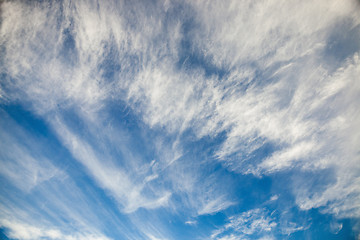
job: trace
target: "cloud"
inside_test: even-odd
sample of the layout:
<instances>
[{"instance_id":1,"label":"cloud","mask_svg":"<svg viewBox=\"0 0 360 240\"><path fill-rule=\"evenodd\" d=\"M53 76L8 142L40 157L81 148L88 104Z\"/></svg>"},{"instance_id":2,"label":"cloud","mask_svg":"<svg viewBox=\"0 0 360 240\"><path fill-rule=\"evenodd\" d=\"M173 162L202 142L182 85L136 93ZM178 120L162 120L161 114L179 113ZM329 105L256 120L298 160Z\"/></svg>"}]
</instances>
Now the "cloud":
<instances>
[{"instance_id":1,"label":"cloud","mask_svg":"<svg viewBox=\"0 0 360 240\"><path fill-rule=\"evenodd\" d=\"M230 66L236 68L245 64L254 62L261 68L284 61L293 61L306 55L313 53L312 51L323 44L334 24L344 18L355 20L354 25L359 23L357 11L358 7L356 1L348 1L340 3L336 1L322 1L314 4L310 1L299 2L295 1L263 1L255 4L250 1L239 3L235 1L230 1L226 3L215 3L205 0L191 3L196 11L196 19L202 25L202 31L193 31L192 36L197 47L213 60L216 65Z\"/></svg>"},{"instance_id":2,"label":"cloud","mask_svg":"<svg viewBox=\"0 0 360 240\"><path fill-rule=\"evenodd\" d=\"M356 1L334 1L263 1L256 3L249 1L231 1L224 3L208 1L168 2L144 3L66 1L55 3L25 3L9 0L2 4L2 21L0 33L1 57L1 74L0 97L2 102L18 102L46 120L60 141L78 162L84 166L91 178L117 200L125 213L133 213L140 208L151 210L177 205L171 201L174 191L195 214L210 214L225 210L234 203L221 187L206 189L218 180L206 178L198 156L188 157L187 133L195 144L208 137L215 142L209 153L226 168L238 174L271 175L292 170L317 173L324 169L333 168L335 181L330 184L324 183L325 189L315 193L310 185L293 185L293 193L300 208L304 210L321 207L339 217L358 217L359 189L358 147L359 143L358 124L360 115L358 111L360 66L357 46L340 60L332 50L334 31L340 28L342 36L359 30L360 20ZM135 118L145 124L144 131L155 132L150 138L157 155L154 163L142 156L133 157L131 144L119 129L109 124L101 114L108 113L111 104L124 105ZM10 170L2 173L19 185L29 183L22 188L31 189L39 183L50 180L59 174L51 164L36 166L37 160L30 151L13 147L15 154L6 153L12 161L6 164L6 169L12 169L13 163L27 174L15 178ZM273 223L270 218L260 218L259 223L245 215L238 218L252 223L246 227L228 226L242 234ZM88 130L82 132L70 124L69 114ZM121 157L112 157L112 150L118 147ZM16 141L4 133L9 145ZM269 152L263 153L264 146L269 146ZM153 138L157 134L166 136ZM30 169L25 163L35 167ZM339 60L331 62L332 57Z\"/></svg>"},{"instance_id":3,"label":"cloud","mask_svg":"<svg viewBox=\"0 0 360 240\"><path fill-rule=\"evenodd\" d=\"M152 236L154 235L149 234L148 237L150 240L160 240L163 238L159 238Z\"/></svg>"},{"instance_id":4,"label":"cloud","mask_svg":"<svg viewBox=\"0 0 360 240\"><path fill-rule=\"evenodd\" d=\"M277 224L267 213L264 209L254 209L243 213L239 215L229 217L228 222L224 227L214 231L210 238L215 239L231 239L261 237L266 237L262 235L270 234L277 226Z\"/></svg>"},{"instance_id":5,"label":"cloud","mask_svg":"<svg viewBox=\"0 0 360 240\"><path fill-rule=\"evenodd\" d=\"M279 196L280 195L275 195L271 196L272 197L268 200L270 201L274 201L278 200Z\"/></svg>"},{"instance_id":6,"label":"cloud","mask_svg":"<svg viewBox=\"0 0 360 240\"><path fill-rule=\"evenodd\" d=\"M41 238L54 239L108 239L102 230L110 226L116 226L119 236L130 239L139 236L137 232L126 232L124 229L132 225L131 221L120 214L116 209L112 209L105 203L99 204L104 200L98 194L97 189L80 179L74 177L74 170L78 174L83 174L81 169L75 166L72 161L56 143L53 138L46 138L38 131L35 135L33 127L27 128L15 121L12 116L1 109L0 113L1 117L0 124L2 142L0 149L1 157L0 161L2 166L0 172L2 193L0 197L0 222L1 228L5 229L5 234L9 237L17 239L37 239ZM29 118L28 114L20 111L24 119ZM32 119L33 124L41 125L40 121Z\"/></svg>"},{"instance_id":7,"label":"cloud","mask_svg":"<svg viewBox=\"0 0 360 240\"><path fill-rule=\"evenodd\" d=\"M38 227L24 223L17 222L5 220L0 220L1 226L7 230L8 237L16 239L32 240L44 238L54 240L58 239L71 240L108 240L110 239L100 234L84 233L78 232L80 233L65 234L57 229L53 228L49 228L49 226Z\"/></svg>"},{"instance_id":8,"label":"cloud","mask_svg":"<svg viewBox=\"0 0 360 240\"><path fill-rule=\"evenodd\" d=\"M333 221L333 222L330 223L330 229L332 233L336 234L340 232L343 227L343 224L338 222Z\"/></svg>"},{"instance_id":9,"label":"cloud","mask_svg":"<svg viewBox=\"0 0 360 240\"><path fill-rule=\"evenodd\" d=\"M19 99L31 102L35 110L42 114L60 106L66 106L74 104L79 104L88 110L95 107L97 102L102 99L106 91L106 87L102 87L97 76L91 73L91 64L78 63L72 66L67 62L60 58L62 51L63 44L66 44L65 33L67 29L71 28L70 23L69 15L62 16L60 10L62 3L38 5L34 3L22 4L19 2L5 2L2 6L4 10L3 22L1 29L1 43L4 47L5 54L3 60L2 71L8 75L8 80L4 80L9 91L7 95L11 100ZM64 11L68 10L64 1ZM47 17L49 12L52 12L51 17ZM27 20L30 15L33 21ZM63 17L63 21L58 21Z\"/></svg>"},{"instance_id":10,"label":"cloud","mask_svg":"<svg viewBox=\"0 0 360 240\"><path fill-rule=\"evenodd\" d=\"M285 226L281 226L281 233L284 234L289 235L293 233L298 231L302 231L308 228L308 226L304 227L306 226L299 226L295 223L293 222L289 222L285 224L283 225Z\"/></svg>"},{"instance_id":11,"label":"cloud","mask_svg":"<svg viewBox=\"0 0 360 240\"><path fill-rule=\"evenodd\" d=\"M199 215L210 214L219 212L235 204L234 202L231 202L225 199L224 196L221 196L213 200L211 200L205 203L205 204L198 212Z\"/></svg>"},{"instance_id":12,"label":"cloud","mask_svg":"<svg viewBox=\"0 0 360 240\"><path fill-rule=\"evenodd\" d=\"M55 166L52 163L46 156L39 157L41 151L39 148L39 144L34 144L34 139L28 134L5 113L0 109L2 118L0 121L0 127L1 131L0 136L2 140L0 144L1 162L2 167L0 171L0 175L6 178L10 182L18 188L26 192L30 192L34 188L40 184L54 178L58 179L62 179L66 177L66 174ZM8 129L17 129L14 131L8 131Z\"/></svg>"},{"instance_id":13,"label":"cloud","mask_svg":"<svg viewBox=\"0 0 360 240\"><path fill-rule=\"evenodd\" d=\"M188 32L193 38L192 46L200 51L193 54L204 55L220 69L226 69L228 73L219 82L216 77L207 77L201 68L206 68L205 61L197 68L186 71L179 71L171 65L171 59L143 69L130 87L129 95L132 104L139 104L145 121L151 126L164 126L170 133L181 134L186 129L193 130L199 139L205 136L217 137L220 132L226 131L226 139L215 155L231 170L242 173L264 174L268 175L300 167L302 172L335 167L338 181L344 181L347 177L342 171L343 166L352 173L352 181L357 182L358 172L355 162L359 159L353 144L359 143L356 134L342 134L357 128L351 123L360 116L354 109L357 96L358 53L354 52L346 60L336 65L329 65L324 56L327 52L327 44L335 26L342 23L344 33L359 26L359 20L354 3L349 1L340 5L336 2L323 1L315 5L311 2L289 2L281 4L269 1L260 4L220 4L205 2L192 3L197 14L195 18L201 28ZM273 145L273 152L263 160L256 162L253 157L264 144ZM330 201L336 200L328 194L321 203L311 205L317 207L325 205ZM332 211L330 206L329 212L343 212L339 216L350 216L345 209ZM353 194L357 203L358 189L351 187ZM354 209L351 203L346 209ZM338 191L336 196L343 196ZM272 19L271 23L264 19Z\"/></svg>"},{"instance_id":14,"label":"cloud","mask_svg":"<svg viewBox=\"0 0 360 240\"><path fill-rule=\"evenodd\" d=\"M217 229L212 232L211 239L276 239L284 235L289 235L295 232L305 230L307 227L298 225L297 223L293 222L287 217L285 221L280 219L286 217L286 212L281 212L280 217L274 211L270 213L267 209L263 208L255 208L239 214L228 217L227 221L222 227Z\"/></svg>"},{"instance_id":15,"label":"cloud","mask_svg":"<svg viewBox=\"0 0 360 240\"><path fill-rule=\"evenodd\" d=\"M148 195L144 195L143 191L149 181L147 181L152 175L144 177L143 181L139 182L134 181L128 173L122 168L116 165L116 162L111 159L103 158L108 156L102 154L104 157L100 160L95 149L80 137L76 135L62 122L60 118L54 118L54 121L51 122L59 137L75 158L77 160L86 167L91 176L98 182L100 186L109 191L109 193L115 197L123 207L124 212L132 212L141 207L151 209L166 206L172 193L164 191L160 192L160 190L153 192ZM127 161L131 160L135 162L136 158L124 159ZM131 172L137 169L129 169ZM106 138L106 135L102 137Z\"/></svg>"},{"instance_id":16,"label":"cloud","mask_svg":"<svg viewBox=\"0 0 360 240\"><path fill-rule=\"evenodd\" d=\"M185 222L185 224L190 225L196 225L197 223L197 221L195 220L189 220Z\"/></svg>"}]
</instances>

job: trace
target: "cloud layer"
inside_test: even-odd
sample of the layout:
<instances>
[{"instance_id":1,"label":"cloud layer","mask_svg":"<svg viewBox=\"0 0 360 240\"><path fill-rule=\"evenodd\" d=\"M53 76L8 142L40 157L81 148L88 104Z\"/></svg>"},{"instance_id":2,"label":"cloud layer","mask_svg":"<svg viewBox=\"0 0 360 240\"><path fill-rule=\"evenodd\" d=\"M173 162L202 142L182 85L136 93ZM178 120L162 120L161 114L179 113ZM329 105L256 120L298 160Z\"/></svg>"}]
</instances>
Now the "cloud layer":
<instances>
[{"instance_id":1,"label":"cloud layer","mask_svg":"<svg viewBox=\"0 0 360 240\"><path fill-rule=\"evenodd\" d=\"M0 38L0 91L1 117L1 177L25 195L39 191L45 196L48 190L41 191L41 186L60 188L63 184L85 198L86 193L74 186L72 167L78 169L114 203L121 217L112 217L116 223L126 218L124 229L130 225L139 232L123 236L129 239L173 239L161 220L147 223L141 219L147 214L154 214L165 209L170 214L187 215L183 223L194 228L198 221L188 219L215 215L240 204L246 197L236 193L239 177L275 178L283 173L291 175L289 182L283 183L290 190L295 205L305 212L314 208L338 218L360 218L360 173L359 162L360 86L360 42L359 1L265 1L153 1L65 1L56 2L8 1L2 3ZM28 239L44 238L57 239L109 239L101 232L107 227L92 228L83 212L69 216L67 221L82 222L83 232L78 233L66 228L66 221L29 223L29 217L9 214L9 199L2 195L0 225L9 230L9 237ZM269 211L260 207L235 214L211 236L215 239L233 239L263 232L273 233L278 224ZM5 110L14 105L20 106L42 121L54 141L45 154L41 145L47 145L46 136L41 139ZM71 167L64 167L54 155L61 147L65 152ZM55 206L65 212L77 211L57 202ZM12 207L20 210L23 203L17 202ZM302 230L307 228L293 225L291 229ZM105 207L102 214L109 216ZM90 212L93 203L87 203ZM62 200L71 202L70 196Z\"/></svg>"}]
</instances>

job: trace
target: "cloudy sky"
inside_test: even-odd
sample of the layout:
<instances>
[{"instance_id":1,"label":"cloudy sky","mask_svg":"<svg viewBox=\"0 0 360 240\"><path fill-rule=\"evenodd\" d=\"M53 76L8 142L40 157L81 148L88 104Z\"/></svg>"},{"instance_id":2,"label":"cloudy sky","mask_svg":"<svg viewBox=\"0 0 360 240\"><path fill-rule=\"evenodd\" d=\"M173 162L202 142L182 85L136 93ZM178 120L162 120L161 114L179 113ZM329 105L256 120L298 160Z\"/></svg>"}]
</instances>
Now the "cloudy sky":
<instances>
[{"instance_id":1,"label":"cloudy sky","mask_svg":"<svg viewBox=\"0 0 360 240\"><path fill-rule=\"evenodd\" d=\"M228 0L224 1L210 0L133 0L21 1L14 0L0 2L0 239L115 240L119 239L164 240L311 239L360 239L360 2L356 0Z\"/></svg>"}]
</instances>

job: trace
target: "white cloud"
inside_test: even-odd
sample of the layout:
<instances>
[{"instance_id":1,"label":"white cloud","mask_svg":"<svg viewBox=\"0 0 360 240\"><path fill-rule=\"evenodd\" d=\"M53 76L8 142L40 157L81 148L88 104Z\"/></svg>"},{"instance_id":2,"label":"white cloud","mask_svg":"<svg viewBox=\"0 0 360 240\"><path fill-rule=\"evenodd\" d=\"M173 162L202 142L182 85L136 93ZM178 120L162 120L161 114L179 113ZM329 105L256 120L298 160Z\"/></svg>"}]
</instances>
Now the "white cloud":
<instances>
[{"instance_id":1,"label":"white cloud","mask_svg":"<svg viewBox=\"0 0 360 240\"><path fill-rule=\"evenodd\" d=\"M271 196L272 197L268 200L270 201L274 201L278 200L279 196L280 195L275 195Z\"/></svg>"},{"instance_id":2,"label":"white cloud","mask_svg":"<svg viewBox=\"0 0 360 240\"><path fill-rule=\"evenodd\" d=\"M66 174L61 170L54 166L50 160L41 154L42 149L41 146L41 140L33 137L29 134L20 126L13 121L14 120L1 109L0 113L2 117L0 121L0 135L1 141L0 145L1 163L0 175L6 178L9 182L25 192L29 192L34 188L39 185L54 178L59 179L66 178Z\"/></svg>"},{"instance_id":3,"label":"white cloud","mask_svg":"<svg viewBox=\"0 0 360 240\"><path fill-rule=\"evenodd\" d=\"M197 221L195 220L189 220L185 222L185 224L190 225L196 225L197 223Z\"/></svg>"},{"instance_id":4,"label":"white cloud","mask_svg":"<svg viewBox=\"0 0 360 240\"><path fill-rule=\"evenodd\" d=\"M162 238L158 238L150 234L146 235L148 236L149 240L165 240Z\"/></svg>"},{"instance_id":5,"label":"white cloud","mask_svg":"<svg viewBox=\"0 0 360 240\"><path fill-rule=\"evenodd\" d=\"M167 205L170 197L171 193L167 191L162 191L158 190L149 195L144 195L143 191L149 181L145 181L154 175L145 176L143 180L139 182L132 178L128 172L117 164L111 157L103 153L101 159L95 149L79 136L75 135L62 121L58 116L51 121L52 126L65 146L71 152L75 159L85 166L90 174L98 183L102 187L117 199L122 206L124 211L129 213L135 211L141 207L151 209ZM136 159L124 159L127 161L133 161ZM106 135L101 137L105 139ZM129 169L130 171L134 171L134 169ZM134 175L137 177L141 176L139 173L138 176ZM94 124L93 127L97 127Z\"/></svg>"},{"instance_id":6,"label":"white cloud","mask_svg":"<svg viewBox=\"0 0 360 240\"><path fill-rule=\"evenodd\" d=\"M217 198L212 200L207 201L198 212L199 215L211 214L219 212L231 206L236 204L235 202L231 202L227 200L226 199L224 196L221 196Z\"/></svg>"},{"instance_id":7,"label":"white cloud","mask_svg":"<svg viewBox=\"0 0 360 240\"><path fill-rule=\"evenodd\" d=\"M215 239L219 240L226 239L276 239L275 234L289 235L297 231L301 231L307 228L290 221L288 218L284 223L280 223L278 218L274 215L274 212L270 213L264 208L256 208L240 214L231 216L227 219L227 223L220 228L212 232L211 239Z\"/></svg>"},{"instance_id":8,"label":"white cloud","mask_svg":"<svg viewBox=\"0 0 360 240\"><path fill-rule=\"evenodd\" d=\"M181 133L191 129L199 140L206 135L215 138L221 132L226 131L226 138L214 155L230 169L240 173L271 174L300 166L301 171L315 170L334 167L336 181L324 191L314 195L310 188L294 186L297 204L303 209L327 205L327 211L342 217L359 215L358 206L360 193L358 159L359 136L358 131L359 115L357 103L359 99L359 56L355 53L340 65L330 66L323 55L335 25L345 21L350 22L350 28L358 28L360 21L355 1L332 1L263 1L256 3L252 1L231 1L224 3L208 1L191 1L187 4L195 13L192 19L198 25L187 33L195 53L203 56L205 61L229 73L221 79L215 76L208 77L201 65L192 69L178 67L183 36L183 15L175 16L173 20L166 19L165 13L173 7L170 2L151 7L134 3L134 11L128 11L126 3L66 2L62 4L64 14L60 14L60 5L23 4L19 2L6 2L2 4L2 20L0 43L4 48L1 71L7 74L10 80L2 79L9 91L1 90L1 98L29 103L36 112L48 120L73 107L78 114L87 116L81 120L92 127L98 119L96 113L109 101L125 101L151 128L164 130L176 139L167 150L162 149L160 158L170 166L182 157ZM110 159L102 159L92 145L72 131L62 120L50 120L61 141L99 184L113 194L129 213L141 207L152 208L169 205L170 192L160 189L150 190L151 197L144 196L143 189L154 181L158 173L141 174L131 167L124 169L118 166ZM173 173L165 167L160 166L172 183L176 191L183 191L199 215L224 210L232 204L222 192L210 192L204 199L196 195L198 176L192 177L184 173ZM111 60L120 64L123 70L109 82L102 75L106 70L100 66L110 52L115 53ZM262 161L252 163L249 157L265 143L274 144L274 153ZM60 57L66 39L65 30L70 31L74 42L73 52L65 60ZM138 176L134 181L126 170ZM144 162L135 160L134 166Z\"/></svg>"},{"instance_id":9,"label":"white cloud","mask_svg":"<svg viewBox=\"0 0 360 240\"><path fill-rule=\"evenodd\" d=\"M236 1L220 2L205 1L189 1L197 13L196 18L202 26L202 31L196 31L192 32L197 47L207 55L212 58L216 65L234 67L255 61L258 66L265 67L280 61L294 60L310 53L319 45L323 45L333 25L343 18L348 18L355 20L354 25L359 23L357 2L351 1L319 1L315 4L311 1L274 1L268 0L255 3L251 1L244 1L240 3Z\"/></svg>"},{"instance_id":10,"label":"white cloud","mask_svg":"<svg viewBox=\"0 0 360 240\"><path fill-rule=\"evenodd\" d=\"M283 235L284 234L289 235L295 232L304 230L308 228L309 227L299 226L297 224L293 222L287 222L284 226L280 226L282 227L280 228Z\"/></svg>"},{"instance_id":11,"label":"white cloud","mask_svg":"<svg viewBox=\"0 0 360 240\"><path fill-rule=\"evenodd\" d=\"M200 84L185 80L186 84L177 86L184 79L179 76L173 80L174 74L163 72L145 77L150 85L142 87L140 92L131 91L131 95L143 100L145 108L145 119L151 126L162 125L167 127L171 133L176 129L180 129L180 135L183 129L191 128L197 133L199 138L206 135L215 136L222 130L228 130L227 138L217 155L227 166L236 171L245 173L268 174L289 169L300 166L302 170L310 170L327 168L337 166L336 173L340 182L345 176L344 171L352 171L353 183L359 177L356 165L358 157L355 146L360 142L356 136L356 122L359 115L355 109L356 95L359 91L357 86L358 58L356 53L352 59L345 63L343 68L339 68L335 73L327 73L327 69L320 67L313 69L313 62L306 64L299 69L299 66L290 67L282 73L283 80L266 86L261 89L251 88L244 93L238 92L229 95L230 90L222 91L224 86L213 85L211 80L205 85L199 88ZM249 155L263 145L264 142L274 143L276 147L280 147L272 155L259 164L247 161ZM298 81L291 84L286 80L292 76L292 71L300 71ZM327 198L316 207L324 205L333 198ZM358 189L351 187L352 193L358 196ZM194 76L201 82L203 81L203 76ZM179 92L179 96L174 95L175 89ZM235 153L234 159L227 157ZM145 95L141 95L141 91L145 91ZM346 186L354 186L349 182ZM337 196L343 196L338 191ZM347 208L352 209L351 203ZM236 87L231 87L236 92ZM346 160L346 164L341 163Z\"/></svg>"},{"instance_id":12,"label":"white cloud","mask_svg":"<svg viewBox=\"0 0 360 240\"><path fill-rule=\"evenodd\" d=\"M337 234L340 232L343 227L343 224L338 222L333 221L333 222L330 223L330 229L332 233Z\"/></svg>"},{"instance_id":13,"label":"white cloud","mask_svg":"<svg viewBox=\"0 0 360 240\"><path fill-rule=\"evenodd\" d=\"M243 173L269 174L299 167L303 171L335 167L338 181L349 190L344 197L334 198L343 195L339 191L333 196L326 194L318 204L300 205L304 209L326 205L330 201L335 200L335 205L330 204L329 212L338 212L339 216L353 216L358 213L349 214L358 202L359 190L346 180L346 172L352 172L352 181L356 182L359 176L356 163L359 158L354 146L359 144L355 123L360 114L356 111L359 91L357 78L359 70L358 56L356 52L340 65L329 66L323 56L335 25L348 20L352 28L359 26L360 20L357 13L358 8L352 1L346 1L340 4L336 1L325 1L314 4L310 1L300 2L284 2L268 1L256 4L246 2L240 3L214 3L204 2L192 3L198 13L196 19L202 28L190 33L201 54L210 58L217 67L231 69L230 74L220 81L215 78L206 78L200 70L181 72L171 66L171 60L145 68L138 74L135 82L130 85L130 100L140 105L145 121L151 126L165 126L171 134L176 130L179 135L186 129L192 129L199 138L209 135L215 137L220 131L227 131L227 138L216 154L231 170ZM265 142L276 145L273 154L260 163L250 162L250 155L262 146ZM351 190L355 205L346 200L346 208L334 207L348 197ZM256 77L256 71L264 72L262 77ZM328 192L335 191L335 186L329 187ZM298 202L305 200L295 193L299 197ZM247 62L257 63L255 67Z\"/></svg>"},{"instance_id":14,"label":"white cloud","mask_svg":"<svg viewBox=\"0 0 360 240\"><path fill-rule=\"evenodd\" d=\"M220 240L235 240L239 239L239 236L236 236L232 234L230 235L229 235L218 238Z\"/></svg>"},{"instance_id":15,"label":"white cloud","mask_svg":"<svg viewBox=\"0 0 360 240\"><path fill-rule=\"evenodd\" d=\"M253 209L238 215L232 216L228 219L229 222L219 229L214 231L210 238L215 239L235 239L236 235L237 239L242 238L246 239L249 238L253 239L255 237L265 237L270 236L271 232L277 227L277 222L269 216L267 216L267 212L263 209Z\"/></svg>"},{"instance_id":16,"label":"white cloud","mask_svg":"<svg viewBox=\"0 0 360 240\"><path fill-rule=\"evenodd\" d=\"M181 24L172 21L167 33L162 32L165 27L163 14L155 14L155 18L140 11L144 7L138 5L133 17L129 11L125 11L123 5L109 2L95 5L79 1L75 3L65 1L62 6L55 4L51 6L15 3L7 2L4 7L5 15L4 26L1 30L5 47L5 65L3 71L14 79L13 83L6 83L10 90L6 97L31 103L31 109L47 120L53 128L63 145L67 147L74 157L87 168L90 174L98 184L114 196L127 213L134 212L140 207L150 209L167 206L172 192L155 185L154 181L169 174L166 169L182 155L181 147L176 142L165 146L159 146L160 162L154 169L161 173L152 172L152 168L138 170L145 161L133 158L122 160L127 164L122 165L108 153L106 146L100 150L90 144L99 140L98 146L105 139L115 145L120 142L119 148L125 148L120 136L113 136L110 128L105 135L103 131L104 123L98 113L109 100L124 100L140 114L144 114L144 120L151 126L159 126L158 120L172 121L171 114L176 114L178 118L167 129L171 132L178 132L177 127L182 123L184 131L188 126L188 122L192 120L192 111L200 111L195 107L196 97L190 105L193 110L181 106L187 101L188 95L197 95L191 90L192 85L183 90L182 74L176 72L173 66L180 41ZM89 129L92 140L88 141L66 125L62 112L70 109L75 112ZM200 195L196 197L189 196L196 212L209 213L223 209L232 204L223 197L219 207L210 206L219 196L209 193L206 200L201 200L202 204L197 204L197 198L201 199ZM100 66L110 52L115 54L110 59L114 62L118 61L124 71L115 75L113 82L101 76L107 70ZM67 40L66 30L70 32L74 45L67 57L62 56L63 46ZM178 98L164 105L168 96L162 92L166 86L169 93ZM166 177L176 184L187 180L170 177ZM13 29L9 27L14 18L21 18ZM124 25L130 19L135 21L134 28ZM50 13L58 17L50 19L43 20ZM198 190L192 189L184 194L191 195ZM32 11L35 15L35 21L29 21ZM194 83L193 75L189 75L187 81ZM40 43L41 47L34 49L30 46ZM139 62L134 64L132 59L144 59ZM172 74L177 74L171 81L167 81ZM163 45L167 47L159 49L156 45ZM137 110L140 101L144 106ZM189 112L188 116L182 116L183 112ZM147 12L157 9L147 8ZM144 175L142 171L151 171ZM23 51L18 51L20 44ZM172 92L175 87L179 92ZM157 43L159 37L164 39ZM170 6L159 6L166 9ZM198 89L205 85L201 83ZM183 111L177 111L180 106ZM147 94L144 99L143 93Z\"/></svg>"},{"instance_id":17,"label":"white cloud","mask_svg":"<svg viewBox=\"0 0 360 240\"><path fill-rule=\"evenodd\" d=\"M42 227L31 225L25 223L0 219L0 223L1 227L5 228L9 231L7 233L8 237L16 239L33 240L40 239L44 238L54 240L84 240L110 240L106 236L99 234L77 232L69 234L66 234L55 228L47 226L40 226Z\"/></svg>"},{"instance_id":18,"label":"white cloud","mask_svg":"<svg viewBox=\"0 0 360 240\"><path fill-rule=\"evenodd\" d=\"M103 220L105 219L114 224L121 234L129 239L133 238L139 233L133 232L126 232L125 229L132 224L127 218L120 219L119 212L109 209L106 205L98 204L102 200L89 185L83 189L78 186L84 184L73 179L71 175L73 165L68 163L65 155L60 154L54 142L46 142L42 135L33 134L33 129L28 129L17 123L1 109L0 129L1 141L0 145L1 165L0 174L3 188L0 198L0 226L6 229L6 236L18 239L37 239L41 238L52 239L67 239L71 240L82 239L108 239L101 231L109 223ZM13 186L19 188L14 190Z\"/></svg>"}]
</instances>

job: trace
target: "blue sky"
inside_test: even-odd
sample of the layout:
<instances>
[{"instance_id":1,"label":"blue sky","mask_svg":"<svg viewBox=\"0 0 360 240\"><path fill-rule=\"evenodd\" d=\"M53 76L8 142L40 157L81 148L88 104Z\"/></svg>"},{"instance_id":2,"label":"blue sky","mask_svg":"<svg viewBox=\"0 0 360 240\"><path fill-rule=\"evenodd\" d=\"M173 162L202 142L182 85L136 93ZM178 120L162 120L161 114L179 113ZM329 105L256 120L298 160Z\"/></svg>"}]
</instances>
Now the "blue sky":
<instances>
[{"instance_id":1,"label":"blue sky","mask_svg":"<svg viewBox=\"0 0 360 240\"><path fill-rule=\"evenodd\" d=\"M69 1L5 1L1 3L0 46L0 239L47 239L86 240L133 239L158 240L197 239L201 240L270 239L360 239L360 58L360 4L354 0L285 1L275 0L251 1L169 1Z\"/></svg>"}]
</instances>

